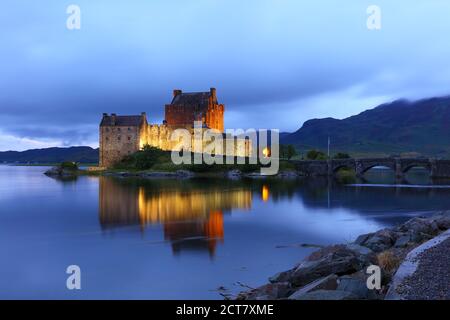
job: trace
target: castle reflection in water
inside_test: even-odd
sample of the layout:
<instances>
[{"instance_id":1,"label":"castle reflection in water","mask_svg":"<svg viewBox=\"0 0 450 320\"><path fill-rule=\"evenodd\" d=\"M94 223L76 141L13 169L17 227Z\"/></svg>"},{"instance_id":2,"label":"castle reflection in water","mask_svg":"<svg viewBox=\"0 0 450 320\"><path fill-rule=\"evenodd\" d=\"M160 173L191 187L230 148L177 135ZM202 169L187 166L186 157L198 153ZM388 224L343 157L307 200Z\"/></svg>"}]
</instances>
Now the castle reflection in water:
<instances>
[{"instance_id":1,"label":"castle reflection in water","mask_svg":"<svg viewBox=\"0 0 450 320\"><path fill-rule=\"evenodd\" d=\"M139 225L144 232L147 225L162 225L165 240L170 242L174 254L178 254L182 250L207 250L210 256L214 256L217 244L223 242L224 236L224 226L223 218L224 214L231 214L233 209L250 210L252 202L252 190L243 186L224 189L223 185L206 184L201 182L197 184L187 183L183 187L183 182L175 180L153 180L147 181L137 180L133 181L113 179L106 177L101 177L99 183L99 217L102 228L106 230L128 225Z\"/></svg>"}]
</instances>

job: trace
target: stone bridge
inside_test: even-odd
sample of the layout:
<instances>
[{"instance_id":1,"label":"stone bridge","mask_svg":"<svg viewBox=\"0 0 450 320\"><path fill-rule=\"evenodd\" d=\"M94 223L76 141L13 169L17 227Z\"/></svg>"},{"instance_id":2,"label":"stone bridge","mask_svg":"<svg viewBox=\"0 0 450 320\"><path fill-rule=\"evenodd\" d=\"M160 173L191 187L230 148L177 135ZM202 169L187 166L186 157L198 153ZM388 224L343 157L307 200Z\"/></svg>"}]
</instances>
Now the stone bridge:
<instances>
[{"instance_id":1,"label":"stone bridge","mask_svg":"<svg viewBox=\"0 0 450 320\"><path fill-rule=\"evenodd\" d=\"M296 166L297 171L307 176L330 176L337 172L340 168L346 168L353 169L357 175L362 175L367 171L374 167L379 166L387 167L393 170L397 177L401 177L412 168L417 167L421 167L426 168L429 172L431 177L440 178L450 178L450 160L440 160L421 158L366 158L364 159L343 159L321 160L291 160L290 162Z\"/></svg>"}]
</instances>

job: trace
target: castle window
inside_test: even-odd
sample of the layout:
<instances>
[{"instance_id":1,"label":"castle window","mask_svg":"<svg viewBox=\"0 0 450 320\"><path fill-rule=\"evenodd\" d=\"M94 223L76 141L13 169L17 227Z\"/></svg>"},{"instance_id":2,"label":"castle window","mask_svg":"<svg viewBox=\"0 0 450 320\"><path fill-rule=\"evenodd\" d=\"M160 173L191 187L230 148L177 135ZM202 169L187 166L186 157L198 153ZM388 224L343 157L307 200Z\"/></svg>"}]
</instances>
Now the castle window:
<instances>
[{"instance_id":1,"label":"castle window","mask_svg":"<svg viewBox=\"0 0 450 320\"><path fill-rule=\"evenodd\" d=\"M121 137L119 135L118 138L119 142L121 139Z\"/></svg>"},{"instance_id":2,"label":"castle window","mask_svg":"<svg viewBox=\"0 0 450 320\"><path fill-rule=\"evenodd\" d=\"M121 129L121 128L117 128L117 129L120 133Z\"/></svg>"},{"instance_id":3,"label":"castle window","mask_svg":"<svg viewBox=\"0 0 450 320\"><path fill-rule=\"evenodd\" d=\"M105 140L108 141L109 141L109 137L106 137Z\"/></svg>"},{"instance_id":4,"label":"castle window","mask_svg":"<svg viewBox=\"0 0 450 320\"><path fill-rule=\"evenodd\" d=\"M130 135L128 138L128 141L132 140L131 139Z\"/></svg>"},{"instance_id":5,"label":"castle window","mask_svg":"<svg viewBox=\"0 0 450 320\"><path fill-rule=\"evenodd\" d=\"M131 131L131 129L132 128L128 127L128 131Z\"/></svg>"}]
</instances>

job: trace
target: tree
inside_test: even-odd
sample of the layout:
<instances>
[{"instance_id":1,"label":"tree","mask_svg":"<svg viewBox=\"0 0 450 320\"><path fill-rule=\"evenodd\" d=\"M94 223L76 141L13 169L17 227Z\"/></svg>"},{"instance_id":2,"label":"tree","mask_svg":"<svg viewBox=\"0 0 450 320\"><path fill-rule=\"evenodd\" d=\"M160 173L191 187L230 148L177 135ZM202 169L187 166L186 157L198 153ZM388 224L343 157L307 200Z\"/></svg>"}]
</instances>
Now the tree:
<instances>
[{"instance_id":1,"label":"tree","mask_svg":"<svg viewBox=\"0 0 450 320\"><path fill-rule=\"evenodd\" d=\"M352 157L348 154L346 153L342 153L340 152L336 154L335 154L333 158L336 159L348 159Z\"/></svg>"},{"instance_id":2,"label":"tree","mask_svg":"<svg viewBox=\"0 0 450 320\"><path fill-rule=\"evenodd\" d=\"M312 160L326 160L327 158L327 157L323 152L316 150L311 150L307 152L306 157L307 159Z\"/></svg>"},{"instance_id":3,"label":"tree","mask_svg":"<svg viewBox=\"0 0 450 320\"><path fill-rule=\"evenodd\" d=\"M294 156L297 155L297 152L294 146L290 144L289 146L288 144L287 151L287 155L288 159L290 159Z\"/></svg>"},{"instance_id":4,"label":"tree","mask_svg":"<svg viewBox=\"0 0 450 320\"><path fill-rule=\"evenodd\" d=\"M294 146L290 144L288 145L279 144L279 157L282 158L286 159L290 159L294 156L297 155L297 152Z\"/></svg>"}]
</instances>

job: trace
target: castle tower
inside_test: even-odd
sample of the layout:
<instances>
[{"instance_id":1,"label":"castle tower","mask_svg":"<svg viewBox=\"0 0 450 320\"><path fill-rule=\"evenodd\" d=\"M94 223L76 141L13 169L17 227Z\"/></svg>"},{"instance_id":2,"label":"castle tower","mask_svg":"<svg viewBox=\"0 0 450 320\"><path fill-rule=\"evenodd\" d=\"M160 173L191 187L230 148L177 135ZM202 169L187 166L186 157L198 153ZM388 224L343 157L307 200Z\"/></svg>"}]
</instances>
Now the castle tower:
<instances>
[{"instance_id":1,"label":"castle tower","mask_svg":"<svg viewBox=\"0 0 450 320\"><path fill-rule=\"evenodd\" d=\"M138 151L146 142L147 136L146 134L148 125L145 112L140 115L135 115L119 116L114 113L110 115L104 113L100 124L99 141L99 167L111 167L126 156Z\"/></svg>"},{"instance_id":2,"label":"castle tower","mask_svg":"<svg viewBox=\"0 0 450 320\"><path fill-rule=\"evenodd\" d=\"M204 126L212 129L216 129L223 133L224 129L224 105L218 103L215 88L210 88L210 92L191 92L185 93L177 89L173 91L173 98L171 103L165 106L165 121L170 128L192 128L194 121L201 120Z\"/></svg>"}]
</instances>

